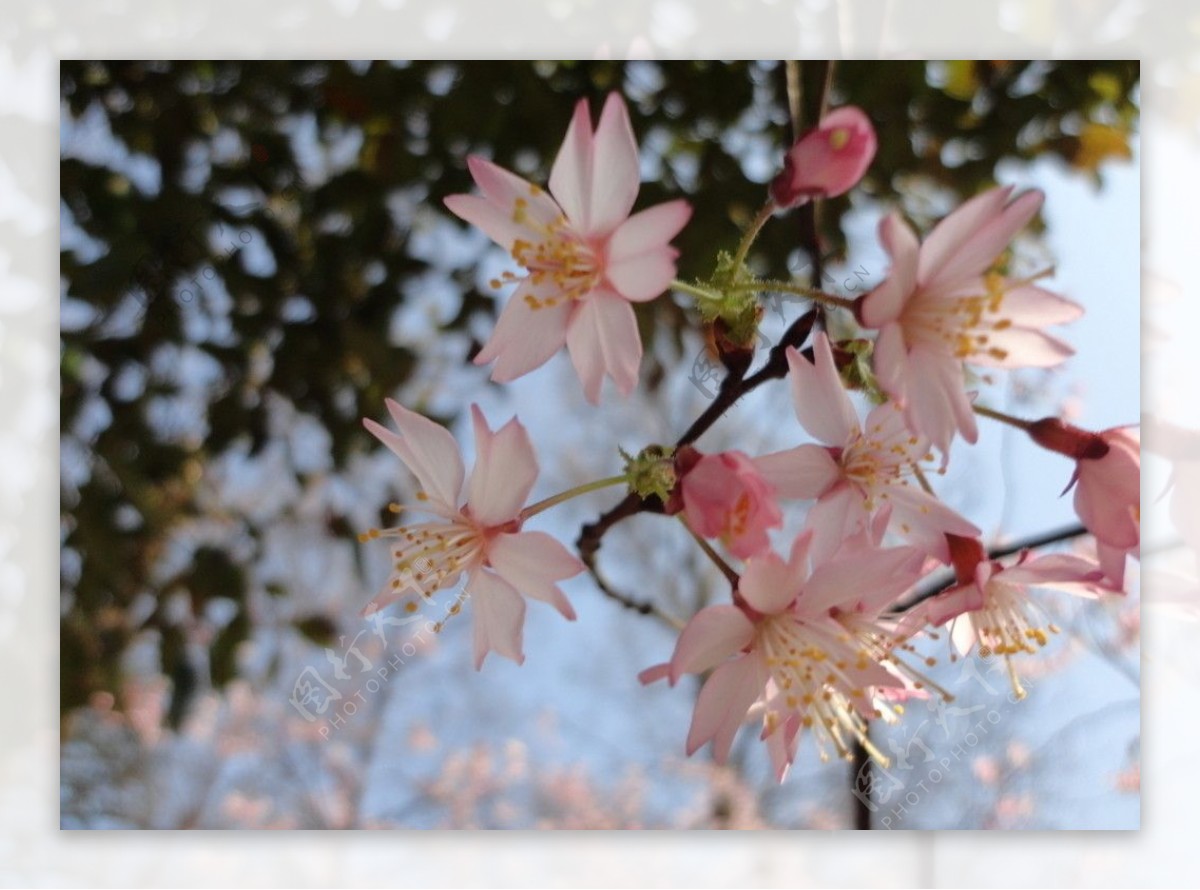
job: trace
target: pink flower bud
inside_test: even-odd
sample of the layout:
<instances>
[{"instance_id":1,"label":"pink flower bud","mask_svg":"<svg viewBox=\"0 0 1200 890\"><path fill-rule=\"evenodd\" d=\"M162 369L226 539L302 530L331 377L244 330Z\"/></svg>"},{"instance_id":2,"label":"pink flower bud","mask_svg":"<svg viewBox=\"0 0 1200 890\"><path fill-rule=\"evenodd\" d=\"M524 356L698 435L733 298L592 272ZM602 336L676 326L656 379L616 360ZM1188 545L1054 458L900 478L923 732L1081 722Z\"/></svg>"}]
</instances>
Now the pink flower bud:
<instances>
[{"instance_id":1,"label":"pink flower bud","mask_svg":"<svg viewBox=\"0 0 1200 890\"><path fill-rule=\"evenodd\" d=\"M782 525L782 516L776 501L774 488L762 477L752 460L742 452L731 451L701 457L687 470L682 482L684 515L692 529L701 536L719 538L735 556L745 559L762 551L769 545L768 530Z\"/></svg>"},{"instance_id":2,"label":"pink flower bud","mask_svg":"<svg viewBox=\"0 0 1200 890\"><path fill-rule=\"evenodd\" d=\"M1075 427L1055 417L1047 417L1029 424L1028 431L1030 437L1042 447L1076 460L1091 459L1100 459L1108 453L1110 447L1102 435Z\"/></svg>"},{"instance_id":3,"label":"pink flower bud","mask_svg":"<svg viewBox=\"0 0 1200 890\"><path fill-rule=\"evenodd\" d=\"M805 133L792 147L785 157L784 169L770 185L770 195L779 208L788 208L802 204L814 197L833 197L847 192L859 182L875 154L877 146L876 134L870 121L862 110L852 105L833 110L823 118L818 127Z\"/></svg>"}]
</instances>

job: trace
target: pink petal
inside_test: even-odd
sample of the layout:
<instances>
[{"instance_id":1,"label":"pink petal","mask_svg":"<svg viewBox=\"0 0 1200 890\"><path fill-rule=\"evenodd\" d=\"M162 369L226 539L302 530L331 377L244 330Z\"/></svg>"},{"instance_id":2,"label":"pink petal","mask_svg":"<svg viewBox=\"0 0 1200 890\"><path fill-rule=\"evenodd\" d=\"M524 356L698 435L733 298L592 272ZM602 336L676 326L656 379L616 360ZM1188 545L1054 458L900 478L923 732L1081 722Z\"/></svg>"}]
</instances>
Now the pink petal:
<instances>
[{"instance_id":1,"label":"pink petal","mask_svg":"<svg viewBox=\"0 0 1200 890\"><path fill-rule=\"evenodd\" d=\"M605 103L595 135L593 146L590 207L591 216L584 234L595 237L607 235L628 217L636 199L640 185L640 176L636 141L626 106L620 95L614 92L609 95Z\"/></svg>"},{"instance_id":2,"label":"pink petal","mask_svg":"<svg viewBox=\"0 0 1200 890\"><path fill-rule=\"evenodd\" d=\"M465 471L456 441L444 427L388 399L385 404L402 435L398 436L373 420L365 419L363 424L403 461L413 473L433 506L439 507L439 513L456 513L459 496Z\"/></svg>"},{"instance_id":3,"label":"pink petal","mask_svg":"<svg viewBox=\"0 0 1200 890\"><path fill-rule=\"evenodd\" d=\"M981 533L979 529L937 498L913 486L902 484L888 485L886 492L882 495L893 508L892 527L912 542L920 544L925 552L944 563L949 564L949 550L945 537L947 533L970 538L978 537Z\"/></svg>"},{"instance_id":4,"label":"pink petal","mask_svg":"<svg viewBox=\"0 0 1200 890\"><path fill-rule=\"evenodd\" d=\"M689 621L680 634L670 664L669 680L673 686L684 673L701 673L723 662L750 644L754 636L754 627L743 611L732 605L714 605L701 610Z\"/></svg>"},{"instance_id":5,"label":"pink petal","mask_svg":"<svg viewBox=\"0 0 1200 890\"><path fill-rule=\"evenodd\" d=\"M638 679L641 684L646 685L665 679L669 676L669 663L662 663L645 669L638 674Z\"/></svg>"},{"instance_id":6,"label":"pink petal","mask_svg":"<svg viewBox=\"0 0 1200 890\"><path fill-rule=\"evenodd\" d=\"M607 278L610 285L625 298L634 301L643 301L655 298L668 288L676 273L675 259L678 253L667 244L680 231L691 215L691 208L687 202L681 200L658 205L631 216L614 231L608 245Z\"/></svg>"},{"instance_id":7,"label":"pink petal","mask_svg":"<svg viewBox=\"0 0 1200 890\"><path fill-rule=\"evenodd\" d=\"M902 465L919 461L928 454L929 444L927 440L911 431L906 424L903 411L897 402L889 401L877 406L871 410L863 424L864 433L868 436L873 446L871 450L878 460L888 465Z\"/></svg>"},{"instance_id":8,"label":"pink petal","mask_svg":"<svg viewBox=\"0 0 1200 890\"><path fill-rule=\"evenodd\" d=\"M1008 246L1018 231L1026 226L1040 209L1044 196L1039 190L1032 190L1021 194L998 214L969 235L960 245L958 250L948 255L936 273L926 277L925 264L921 265L920 279L924 288L931 289L950 286L955 282L982 274ZM922 259L927 248L922 247Z\"/></svg>"},{"instance_id":9,"label":"pink petal","mask_svg":"<svg viewBox=\"0 0 1200 890\"><path fill-rule=\"evenodd\" d=\"M910 351L905 385L908 403L906 413L911 428L928 438L943 454L947 453L956 431L961 433L966 441L973 444L978 436L973 409L965 391L961 363L951 357L921 349Z\"/></svg>"},{"instance_id":10,"label":"pink petal","mask_svg":"<svg viewBox=\"0 0 1200 890\"><path fill-rule=\"evenodd\" d=\"M825 444L837 447L844 447L853 435L859 431L859 423L857 415L838 374L827 338L823 332L814 339L814 352L815 366L810 364L791 346L787 351L793 400L797 418L806 431Z\"/></svg>"},{"instance_id":11,"label":"pink petal","mask_svg":"<svg viewBox=\"0 0 1200 890\"><path fill-rule=\"evenodd\" d=\"M445 206L458 217L480 229L497 244L510 251L515 241L519 239L530 240L530 229L514 221L513 211L504 209L483 197L476 195L458 194L447 196L444 200Z\"/></svg>"},{"instance_id":12,"label":"pink petal","mask_svg":"<svg viewBox=\"0 0 1200 890\"><path fill-rule=\"evenodd\" d=\"M560 543L545 532L534 531L512 534L498 534L487 545L487 559L498 575L524 595L550 604L569 620L576 620L575 612L556 582L575 576L584 570L585 566Z\"/></svg>"},{"instance_id":13,"label":"pink petal","mask_svg":"<svg viewBox=\"0 0 1200 890\"><path fill-rule=\"evenodd\" d=\"M502 212L515 213L517 200L524 201L526 217L538 228L544 228L562 216L562 210L544 190L480 156L469 156L468 167L475 181L484 193L485 197Z\"/></svg>"},{"instance_id":14,"label":"pink petal","mask_svg":"<svg viewBox=\"0 0 1200 890\"><path fill-rule=\"evenodd\" d=\"M902 547L886 549L864 549L819 565L814 569L798 601L798 607L805 614L811 615L824 612L833 607L851 608L860 603L869 603L875 608L881 607L909 588L919 578L923 562L922 554L914 548Z\"/></svg>"},{"instance_id":15,"label":"pink petal","mask_svg":"<svg viewBox=\"0 0 1200 890\"><path fill-rule=\"evenodd\" d=\"M618 296L605 291L596 291L581 303L570 322L567 334L567 343L572 361L583 384L586 398L593 404L598 404L602 384L605 374L613 378L618 390L627 396L637 384L642 348L634 313L629 303Z\"/></svg>"},{"instance_id":16,"label":"pink petal","mask_svg":"<svg viewBox=\"0 0 1200 890\"><path fill-rule=\"evenodd\" d=\"M491 375L493 380L502 383L511 382L545 363L559 350L566 340L568 323L575 304L567 300L552 304L542 303L537 290L527 279L521 283L506 304L488 341L474 359L476 365L497 361ZM539 301L534 309L526 299L528 295Z\"/></svg>"},{"instance_id":17,"label":"pink petal","mask_svg":"<svg viewBox=\"0 0 1200 890\"><path fill-rule=\"evenodd\" d=\"M779 728L765 739L776 780L781 783L784 781L795 757L801 723L801 719L798 714L793 714Z\"/></svg>"},{"instance_id":18,"label":"pink petal","mask_svg":"<svg viewBox=\"0 0 1200 890\"><path fill-rule=\"evenodd\" d=\"M918 609L920 613L931 626L941 626L968 612L976 611L982 608L985 600L982 588L976 582L956 587L929 600ZM964 649L962 644L959 645L960 651L965 651L971 647L967 642ZM963 624L971 623L963 620Z\"/></svg>"},{"instance_id":19,"label":"pink petal","mask_svg":"<svg viewBox=\"0 0 1200 890\"><path fill-rule=\"evenodd\" d=\"M1015 325L1023 327L1042 327L1050 325L1068 323L1078 319L1084 314L1084 308L1077 303L1051 291L1032 285L1025 285L1008 290L1004 295L1001 304L1001 314L1012 321Z\"/></svg>"},{"instance_id":20,"label":"pink petal","mask_svg":"<svg viewBox=\"0 0 1200 890\"><path fill-rule=\"evenodd\" d=\"M468 504L472 518L485 527L502 525L517 517L526 500L538 474L538 466L535 452L524 427L515 417L493 434L478 407L472 404L472 414L476 443L476 458L468 486Z\"/></svg>"},{"instance_id":21,"label":"pink petal","mask_svg":"<svg viewBox=\"0 0 1200 890\"><path fill-rule=\"evenodd\" d=\"M1050 367L1060 364L1074 354L1074 349L1060 340L1040 331L1014 326L1003 330L987 332L989 351L976 353L967 360L970 364L983 367L1013 368L1030 367ZM993 354L992 349L1000 351Z\"/></svg>"},{"instance_id":22,"label":"pink petal","mask_svg":"<svg viewBox=\"0 0 1200 890\"><path fill-rule=\"evenodd\" d=\"M975 196L957 208L934 227L921 247L918 268L918 281L927 286L952 257L961 251L968 240L999 214L1013 191L1013 186L990 189Z\"/></svg>"},{"instance_id":23,"label":"pink petal","mask_svg":"<svg viewBox=\"0 0 1200 890\"><path fill-rule=\"evenodd\" d=\"M814 563L821 563L831 558L845 539L860 532L866 527L870 515L865 505L863 496L856 487L842 483L823 494L810 510L805 521L805 528L812 530L813 536L811 547Z\"/></svg>"},{"instance_id":24,"label":"pink petal","mask_svg":"<svg viewBox=\"0 0 1200 890\"><path fill-rule=\"evenodd\" d=\"M523 628L526 605L524 599L503 579L483 569L472 572L466 588L472 604L473 620L474 663L476 670L480 670L488 652L492 651L519 664L523 664Z\"/></svg>"},{"instance_id":25,"label":"pink petal","mask_svg":"<svg viewBox=\"0 0 1200 890\"><path fill-rule=\"evenodd\" d=\"M919 247L916 235L897 213L891 213L881 221L879 231L881 241L891 260L891 266L887 278L867 295L860 306L864 325L877 328L897 319L915 290Z\"/></svg>"},{"instance_id":26,"label":"pink petal","mask_svg":"<svg viewBox=\"0 0 1200 890\"><path fill-rule=\"evenodd\" d=\"M797 499L815 499L825 492L841 478L841 469L824 446L807 444L790 449L756 458L754 462L763 478L776 489L778 496Z\"/></svg>"},{"instance_id":27,"label":"pink petal","mask_svg":"<svg viewBox=\"0 0 1200 890\"><path fill-rule=\"evenodd\" d=\"M549 179L549 189L570 220L581 232L587 232L590 209L593 155L593 137L587 99L581 99L577 104L562 145L552 167Z\"/></svg>"},{"instance_id":28,"label":"pink petal","mask_svg":"<svg viewBox=\"0 0 1200 890\"><path fill-rule=\"evenodd\" d=\"M1119 590L1123 588L1128 550L1121 548L1110 547L1097 539L1097 552L1099 563L1104 574L1111 582L1113 586Z\"/></svg>"},{"instance_id":29,"label":"pink petal","mask_svg":"<svg viewBox=\"0 0 1200 890\"><path fill-rule=\"evenodd\" d=\"M687 752L689 756L709 741L713 741L713 757L718 764L726 762L735 735L745 718L748 709L763 691L764 685L758 659L750 656L744 656L717 667L704 685L698 697L687 741Z\"/></svg>"},{"instance_id":30,"label":"pink petal","mask_svg":"<svg viewBox=\"0 0 1200 890\"><path fill-rule=\"evenodd\" d=\"M910 372L908 368L908 351L902 327L899 323L886 323L881 328L875 342L873 357L873 366L877 379L884 390L892 399L903 401L905 397L905 384Z\"/></svg>"},{"instance_id":31,"label":"pink petal","mask_svg":"<svg viewBox=\"0 0 1200 890\"><path fill-rule=\"evenodd\" d=\"M776 554L769 552L748 560L738 586L738 591L755 610L766 615L775 615L784 611L796 598L804 579L803 569L783 560Z\"/></svg>"},{"instance_id":32,"label":"pink petal","mask_svg":"<svg viewBox=\"0 0 1200 890\"><path fill-rule=\"evenodd\" d=\"M1097 561L1066 553L1056 553L1041 556L1023 561L1014 566L1002 570L997 577L1008 583L1035 586L1053 586L1065 583L1099 581L1104 573Z\"/></svg>"}]
</instances>

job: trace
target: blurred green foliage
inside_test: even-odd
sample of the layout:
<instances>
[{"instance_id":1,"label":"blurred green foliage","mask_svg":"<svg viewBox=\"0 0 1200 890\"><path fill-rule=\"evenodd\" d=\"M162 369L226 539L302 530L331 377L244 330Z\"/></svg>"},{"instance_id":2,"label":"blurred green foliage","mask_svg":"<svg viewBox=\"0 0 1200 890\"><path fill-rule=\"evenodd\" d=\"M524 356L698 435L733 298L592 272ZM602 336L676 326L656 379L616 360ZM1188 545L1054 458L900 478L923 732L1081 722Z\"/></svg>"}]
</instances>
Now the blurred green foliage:
<instances>
[{"instance_id":1,"label":"blurred green foliage","mask_svg":"<svg viewBox=\"0 0 1200 890\"><path fill-rule=\"evenodd\" d=\"M388 207L398 194L439 211L444 195L471 190L465 156L478 151L534 180L544 181L576 100L588 98L595 113L608 90L625 92L650 170L638 206L688 195L695 215L679 239L682 278L707 277L718 249L729 248L765 198L765 187L791 138L784 65L775 63L518 63L64 62L60 71L64 119L100 114L127 152L155 159L162 187L146 190L98 159L63 158L60 177L64 212L100 249L61 253L64 300L91 308L85 322L63 329L61 428L86 470L63 490L62 707L69 710L100 690L121 697L120 658L137 634L158 629L163 671L176 682L172 721L178 721L197 679L184 630L164 603L181 593L196 614L215 597L235 602L239 612L210 643L208 670L218 685L234 676L237 645L253 630L245 605L252 550L236 555L211 546L195 552L190 569L162 579L153 571L179 522L204 514L198 495L209 460L237 446L257 452L269 439L265 396L274 392L324 424L331 437L334 466L374 444L361 431L360 417L379 415L383 400L413 373L418 356L389 342L386 332L407 285L428 268L408 251L411 232ZM879 129L880 153L858 193L892 201L945 191L956 201L990 184L999 161L1054 155L1091 177L1105 158L1127 156L1137 120L1137 62L903 62L839 62L830 100L863 106ZM217 371L203 406L206 434L198 441L164 425L154 405L183 388L172 348L184 344L210 357ZM292 133L309 125L322 147L351 146L352 156L329 176L307 176ZM798 227L779 221L767 228L754 253L778 277L799 246ZM666 299L639 307L644 335L677 337L696 315ZM463 330L473 315L493 316L496 308L467 268L456 273L463 299L447 328ZM838 222L851 203L848 196L826 203L820 218L823 249L833 256L845 249ZM260 237L274 259L274 272L252 271L228 231ZM820 97L825 63L801 63L802 108L811 123ZM298 631L323 644L337 632L321 615L298 620ZM329 535L352 539L356 531L344 517L329 516ZM201 281L221 283L228 303L200 294ZM653 387L664 375L648 353L643 381ZM132 391L118 382L132 375L145 383ZM252 540L264 530L242 516ZM105 421L92 422L98 404L108 409ZM916 199L905 207L919 216L924 203Z\"/></svg>"}]
</instances>

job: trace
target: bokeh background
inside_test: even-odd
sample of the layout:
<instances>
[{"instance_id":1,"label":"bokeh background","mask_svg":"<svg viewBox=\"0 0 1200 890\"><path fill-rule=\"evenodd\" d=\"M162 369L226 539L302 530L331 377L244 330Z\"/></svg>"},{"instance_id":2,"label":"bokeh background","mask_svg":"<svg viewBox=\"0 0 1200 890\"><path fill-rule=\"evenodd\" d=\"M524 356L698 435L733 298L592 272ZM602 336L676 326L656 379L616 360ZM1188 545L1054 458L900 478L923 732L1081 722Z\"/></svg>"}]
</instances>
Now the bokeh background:
<instances>
[{"instance_id":1,"label":"bokeh background","mask_svg":"<svg viewBox=\"0 0 1200 890\"><path fill-rule=\"evenodd\" d=\"M385 548L357 542L358 532L387 520L386 503L411 501L411 478L360 426L391 396L465 434L464 411L478 401L494 424L519 413L542 456L536 498L620 470L618 450L677 438L714 389L695 312L680 295L638 307L646 354L638 393L590 409L564 356L507 388L470 364L505 295L489 286L510 260L442 209L442 196L472 189L464 158L479 152L535 181L544 181L576 100L625 94L642 150L641 206L686 195L696 212L679 240L681 277L704 276L755 211L791 137L785 64L613 62L535 63L64 62L61 68L61 823L64 828L645 827L846 827L855 803L849 767L818 762L809 745L788 782L776 787L749 730L727 768L681 754L695 687L641 689L635 673L669 654L674 632L665 622L620 608L583 575L566 586L581 616L576 625L532 607L522 669L494 658L476 675L469 662L469 621L455 620L435 639L389 615L371 622L357 614L386 574ZM854 296L887 270L873 233L882 212L897 206L922 228L994 181L1046 189L1046 210L1015 251L1018 268L1057 267L1052 286L1086 305L1088 317L1064 333L1080 353L1065 369L981 380L990 401L1031 417L1060 411L1097 429L1138 419L1139 70L1136 62L839 62L831 99L867 108L880 134L880 153L860 189L826 205L820 219L827 287ZM1014 706L1003 675L970 661L938 669L958 698L951 707L919 706L881 738L896 762L875 779L875 820L893 828L1137 828L1140 784L1138 598L1081 604L1050 593L1041 598L1067 633L1042 659L1025 662L1031 698ZM959 449L940 491L1001 542L1070 522L1067 464L1000 430L988 428L978 449ZM672 523L646 515L609 535L600 560L617 586L681 619L723 593L722 582ZM741 402L699 445L760 453L800 441L781 385ZM776 278L810 268L795 217L769 225L752 260ZM617 496L600 492L537 519L565 543ZM826 65L798 64L802 115L814 119ZM773 340L803 307L784 301L769 305L763 335Z\"/></svg>"}]
</instances>

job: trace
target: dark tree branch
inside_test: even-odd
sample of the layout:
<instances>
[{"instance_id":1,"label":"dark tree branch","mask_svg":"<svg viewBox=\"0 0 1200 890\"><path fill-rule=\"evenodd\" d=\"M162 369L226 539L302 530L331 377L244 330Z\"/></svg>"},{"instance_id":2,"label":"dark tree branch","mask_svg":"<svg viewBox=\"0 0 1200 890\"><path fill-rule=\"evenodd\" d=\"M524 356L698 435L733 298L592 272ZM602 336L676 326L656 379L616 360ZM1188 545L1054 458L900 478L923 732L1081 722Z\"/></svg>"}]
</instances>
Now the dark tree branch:
<instances>
[{"instance_id":1,"label":"dark tree branch","mask_svg":"<svg viewBox=\"0 0 1200 890\"><path fill-rule=\"evenodd\" d=\"M853 826L854 830L869 830L873 829L871 805L869 798L872 781L871 773L872 763L869 752L861 742L855 740L851 747L851 791L861 791L861 793L852 793Z\"/></svg>"}]
</instances>

